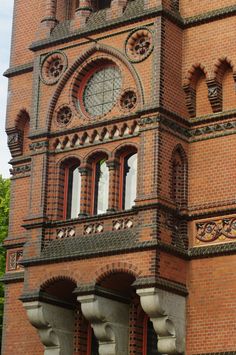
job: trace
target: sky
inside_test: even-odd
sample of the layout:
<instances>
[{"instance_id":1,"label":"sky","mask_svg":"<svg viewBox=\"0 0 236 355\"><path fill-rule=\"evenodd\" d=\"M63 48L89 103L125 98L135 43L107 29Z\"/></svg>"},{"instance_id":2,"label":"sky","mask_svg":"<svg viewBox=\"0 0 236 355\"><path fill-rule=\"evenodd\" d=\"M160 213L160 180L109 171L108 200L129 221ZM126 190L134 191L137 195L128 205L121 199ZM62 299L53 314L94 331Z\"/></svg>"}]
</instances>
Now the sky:
<instances>
[{"instance_id":1,"label":"sky","mask_svg":"<svg viewBox=\"0 0 236 355\"><path fill-rule=\"evenodd\" d=\"M7 138L5 132L6 104L7 98L7 88L8 82L7 78L2 76L3 72L9 67L10 49L11 37L12 17L13 9L13 4L14 0L4 0L2 5L0 9L0 173L4 178L8 178L10 176L9 171L10 165L7 164L10 159L10 155L9 151L7 147Z\"/></svg>"}]
</instances>

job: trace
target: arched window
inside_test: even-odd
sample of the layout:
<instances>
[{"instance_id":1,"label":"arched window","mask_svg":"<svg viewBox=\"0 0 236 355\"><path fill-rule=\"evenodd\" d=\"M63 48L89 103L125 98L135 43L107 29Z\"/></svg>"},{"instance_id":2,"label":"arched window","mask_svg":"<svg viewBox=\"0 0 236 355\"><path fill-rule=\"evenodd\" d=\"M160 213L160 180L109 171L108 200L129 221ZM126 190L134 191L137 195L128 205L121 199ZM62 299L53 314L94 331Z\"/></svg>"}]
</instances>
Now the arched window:
<instances>
[{"instance_id":1,"label":"arched window","mask_svg":"<svg viewBox=\"0 0 236 355\"><path fill-rule=\"evenodd\" d=\"M93 330L90 325L88 328L88 342L87 351L87 355L99 355L99 350L98 352L99 346L99 344L97 339L94 334Z\"/></svg>"},{"instance_id":2,"label":"arched window","mask_svg":"<svg viewBox=\"0 0 236 355\"><path fill-rule=\"evenodd\" d=\"M157 341L158 343L157 335L155 331L152 323L148 317L146 316L144 317L143 334L143 355L155 355L159 354L157 348Z\"/></svg>"},{"instance_id":3,"label":"arched window","mask_svg":"<svg viewBox=\"0 0 236 355\"><path fill-rule=\"evenodd\" d=\"M120 192L120 208L126 210L132 208L135 203L137 184L137 154L136 152L132 152L130 153L122 156L121 159L121 170L120 177L121 175Z\"/></svg>"},{"instance_id":4,"label":"arched window","mask_svg":"<svg viewBox=\"0 0 236 355\"><path fill-rule=\"evenodd\" d=\"M92 183L93 191L92 195L93 199L93 205L92 214L96 215L99 214L106 213L108 206L109 181L109 170L106 163L106 159L104 158L99 158L98 160L93 163L93 174Z\"/></svg>"},{"instance_id":5,"label":"arched window","mask_svg":"<svg viewBox=\"0 0 236 355\"><path fill-rule=\"evenodd\" d=\"M70 164L66 166L65 167L65 182L64 187L65 185L64 194L64 218L69 219L73 218L77 218L80 212L80 206L81 184L81 175L79 171L79 165L77 164Z\"/></svg>"}]
</instances>

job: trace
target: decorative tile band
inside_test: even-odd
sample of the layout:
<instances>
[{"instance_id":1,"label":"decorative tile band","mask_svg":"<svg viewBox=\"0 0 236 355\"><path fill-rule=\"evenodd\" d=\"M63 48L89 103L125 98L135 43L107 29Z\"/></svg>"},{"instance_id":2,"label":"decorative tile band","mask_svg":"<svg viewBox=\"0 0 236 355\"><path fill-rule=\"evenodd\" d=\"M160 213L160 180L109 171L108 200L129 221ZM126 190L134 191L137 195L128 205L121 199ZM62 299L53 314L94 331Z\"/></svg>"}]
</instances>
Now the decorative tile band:
<instances>
[{"instance_id":1,"label":"decorative tile band","mask_svg":"<svg viewBox=\"0 0 236 355\"><path fill-rule=\"evenodd\" d=\"M215 221L210 221L199 223L196 224L197 232L196 238L201 241L204 242L210 242L214 241L218 239L223 240L228 239L226 238L232 239L236 238L236 217L231 217L233 218L227 218Z\"/></svg>"},{"instance_id":2,"label":"decorative tile band","mask_svg":"<svg viewBox=\"0 0 236 355\"><path fill-rule=\"evenodd\" d=\"M18 250L16 251L10 252L8 258L8 263L7 267L8 271L14 271L22 269L22 266L19 265L19 263L23 256L23 250Z\"/></svg>"}]
</instances>

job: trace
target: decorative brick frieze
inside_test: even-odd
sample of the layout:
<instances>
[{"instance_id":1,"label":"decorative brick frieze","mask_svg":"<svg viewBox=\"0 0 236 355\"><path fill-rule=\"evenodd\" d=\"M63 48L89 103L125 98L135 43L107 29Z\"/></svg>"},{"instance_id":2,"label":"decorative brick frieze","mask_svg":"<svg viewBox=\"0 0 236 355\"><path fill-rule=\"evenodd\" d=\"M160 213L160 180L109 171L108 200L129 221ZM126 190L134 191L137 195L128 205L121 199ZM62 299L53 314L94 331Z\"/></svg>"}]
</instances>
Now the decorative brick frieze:
<instances>
[{"instance_id":1,"label":"decorative brick frieze","mask_svg":"<svg viewBox=\"0 0 236 355\"><path fill-rule=\"evenodd\" d=\"M218 239L221 240L231 239L235 239L236 237L236 217L231 217L229 218L224 218L224 219L201 222L196 223L196 228L197 232L196 237L199 240L203 242L212 242Z\"/></svg>"},{"instance_id":2,"label":"decorative brick frieze","mask_svg":"<svg viewBox=\"0 0 236 355\"><path fill-rule=\"evenodd\" d=\"M139 134L139 126L135 120L128 123L123 123L108 127L101 127L100 129L96 129L91 131L85 131L68 136L60 138L56 138L53 144L55 151L61 151L65 149L72 149L84 146L103 143L113 140L121 139L122 138L134 136Z\"/></svg>"},{"instance_id":3,"label":"decorative brick frieze","mask_svg":"<svg viewBox=\"0 0 236 355\"><path fill-rule=\"evenodd\" d=\"M19 264L23 256L23 250L16 250L14 251L9 251L7 257L7 271L12 271L21 270L22 268L20 264Z\"/></svg>"},{"instance_id":4,"label":"decorative brick frieze","mask_svg":"<svg viewBox=\"0 0 236 355\"><path fill-rule=\"evenodd\" d=\"M57 235L57 239L62 239L71 237L75 237L76 233L76 230L74 226L70 226L66 227L57 229L56 233Z\"/></svg>"},{"instance_id":5,"label":"decorative brick frieze","mask_svg":"<svg viewBox=\"0 0 236 355\"><path fill-rule=\"evenodd\" d=\"M11 170L10 168L10 172L12 176L12 178L18 177L22 175L24 175L24 176L29 174L31 170L31 166L30 164L26 164L28 165L14 166Z\"/></svg>"},{"instance_id":6,"label":"decorative brick frieze","mask_svg":"<svg viewBox=\"0 0 236 355\"><path fill-rule=\"evenodd\" d=\"M32 152L36 152L47 149L49 144L48 141L39 141L31 143L29 147Z\"/></svg>"},{"instance_id":7,"label":"decorative brick frieze","mask_svg":"<svg viewBox=\"0 0 236 355\"><path fill-rule=\"evenodd\" d=\"M131 218L126 218L124 219L116 219L112 221L112 229L116 231L119 230L129 228L133 228L134 224L134 220Z\"/></svg>"},{"instance_id":8,"label":"decorative brick frieze","mask_svg":"<svg viewBox=\"0 0 236 355\"><path fill-rule=\"evenodd\" d=\"M102 233L104 230L104 224L102 223L92 223L90 224L85 224L83 228L84 229L84 233L85 235L90 234Z\"/></svg>"}]
</instances>

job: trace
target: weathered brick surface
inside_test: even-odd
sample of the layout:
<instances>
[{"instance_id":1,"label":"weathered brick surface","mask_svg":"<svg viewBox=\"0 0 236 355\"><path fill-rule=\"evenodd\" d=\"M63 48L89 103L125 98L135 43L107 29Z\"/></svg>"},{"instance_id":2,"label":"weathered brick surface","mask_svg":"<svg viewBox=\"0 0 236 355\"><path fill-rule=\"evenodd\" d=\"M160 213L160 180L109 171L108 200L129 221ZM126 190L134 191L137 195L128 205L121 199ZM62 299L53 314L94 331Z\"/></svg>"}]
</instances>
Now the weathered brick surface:
<instances>
[{"instance_id":1,"label":"weathered brick surface","mask_svg":"<svg viewBox=\"0 0 236 355\"><path fill-rule=\"evenodd\" d=\"M235 135L236 129L235 116L235 62L235 2L231 0L176 1L172 0L135 0L128 3L123 16L121 8L106 14L107 9L91 16L86 25L79 17L73 23L76 1L71 1L71 9L65 8L66 1L49 1L36 1L16 0L15 4L8 104L6 126L13 159L13 171L9 235L5 243L9 249L7 256L22 249L25 272L24 283L11 281L6 287L3 355L40 355L43 349L37 334L28 321L22 304L18 299L22 293L26 295L54 285L59 280L71 280L81 288L92 284L115 285L121 291L122 285L110 276L115 273L125 278L132 274L132 281L146 278L152 286L154 280L161 280L167 290L187 286L186 334L186 355L235 351L236 343L234 322L236 305L234 299L236 283L234 270L235 212ZM82 88L86 83L85 76L90 70L108 63L119 68L122 78L122 90L135 90L137 97L137 103L134 110L126 111L121 107L120 95L116 105L103 117L90 117L77 105L82 103ZM92 162L96 156L107 157L110 173L109 207L113 211L98 217L91 216L92 194ZM121 211L119 188L120 184L122 153L138 152L138 174L136 208L131 211ZM64 169L68 161L77 161L82 172L81 211L86 214L75 220L65 221L65 174ZM72 249L72 254L56 261L56 252L49 258L42 259L50 240L55 242L61 229L65 235L70 229L75 230L75 238L83 238L88 255ZM148 56L139 61L131 60L126 51L128 37L135 28L139 31L144 27L152 34L153 47ZM67 65L58 82L47 83L43 77L42 65L51 51L59 51L65 55ZM134 245L124 242L124 250L109 250L109 238L117 221L121 225L115 233L132 236ZM71 121L65 126L57 124L57 115L63 105L69 106L73 115ZM94 236L86 233L87 226L95 229L98 225L104 229L95 235L101 243L92 250L89 244ZM135 322L141 327L133 313L138 312L137 299L133 300L130 323ZM130 352L135 354L135 341L130 339ZM13 275L7 264L6 279ZM210 11L219 13L219 17L211 17ZM32 61L33 69L24 70ZM126 290L134 295L129 284ZM170 12L161 11L161 5ZM104 249L100 250L100 244L104 242ZM125 223L134 223L129 228Z\"/></svg>"}]
</instances>

